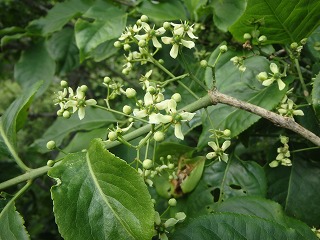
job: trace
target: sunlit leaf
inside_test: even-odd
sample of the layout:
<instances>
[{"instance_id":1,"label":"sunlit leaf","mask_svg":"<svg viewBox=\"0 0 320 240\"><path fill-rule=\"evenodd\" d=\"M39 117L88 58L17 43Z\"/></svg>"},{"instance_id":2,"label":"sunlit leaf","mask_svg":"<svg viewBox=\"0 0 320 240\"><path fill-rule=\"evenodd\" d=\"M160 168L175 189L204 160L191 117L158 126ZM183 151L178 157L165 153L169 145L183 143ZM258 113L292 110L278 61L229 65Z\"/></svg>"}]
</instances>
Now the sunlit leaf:
<instances>
[{"instance_id":1,"label":"sunlit leaf","mask_svg":"<svg viewBox=\"0 0 320 240\"><path fill-rule=\"evenodd\" d=\"M79 153L70 155L60 164L49 171L49 176L58 180L58 184L51 189L54 206L54 211L56 220L60 233L64 239L150 239L153 235L154 213L152 201L142 177L130 166L125 162L104 149L103 142L94 139L87 153Z\"/></svg>"},{"instance_id":2,"label":"sunlit leaf","mask_svg":"<svg viewBox=\"0 0 320 240\"><path fill-rule=\"evenodd\" d=\"M253 22L258 22L263 23L259 29L261 34L267 36L267 43L287 43L298 42L313 32L320 23L319 13L320 9L320 1L299 0L295 1L287 0L249 0L246 10L237 22L228 29L238 41L244 42L243 37L244 33L251 33L254 28Z\"/></svg>"}]
</instances>

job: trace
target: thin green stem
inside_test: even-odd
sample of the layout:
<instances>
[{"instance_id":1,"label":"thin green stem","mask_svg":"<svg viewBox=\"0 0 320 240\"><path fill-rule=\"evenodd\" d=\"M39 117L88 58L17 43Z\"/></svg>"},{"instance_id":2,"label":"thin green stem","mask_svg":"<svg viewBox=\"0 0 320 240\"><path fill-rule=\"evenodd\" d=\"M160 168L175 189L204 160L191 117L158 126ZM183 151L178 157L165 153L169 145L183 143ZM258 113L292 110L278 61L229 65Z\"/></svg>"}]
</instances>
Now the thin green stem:
<instances>
[{"instance_id":1,"label":"thin green stem","mask_svg":"<svg viewBox=\"0 0 320 240\"><path fill-rule=\"evenodd\" d=\"M30 179L25 186L20 189L14 196L6 205L2 210L0 214L0 219L1 217L1 215L6 212L6 211L11 205L12 203L13 205L17 198L18 198L31 186L32 182Z\"/></svg>"},{"instance_id":2,"label":"thin green stem","mask_svg":"<svg viewBox=\"0 0 320 240\"><path fill-rule=\"evenodd\" d=\"M136 120L146 123L148 123L148 121L140 118L138 118L132 115L128 115L122 112L116 110L110 109L112 108L108 108L98 105L93 105L93 107L99 108L109 112L116 113L116 114L124 116L135 119Z\"/></svg>"},{"instance_id":3,"label":"thin green stem","mask_svg":"<svg viewBox=\"0 0 320 240\"><path fill-rule=\"evenodd\" d=\"M164 87L168 84L172 82L176 81L180 79L182 79L190 75L188 74L184 74L179 76L178 76L167 80L163 82L163 83L159 86Z\"/></svg>"},{"instance_id":4,"label":"thin green stem","mask_svg":"<svg viewBox=\"0 0 320 240\"><path fill-rule=\"evenodd\" d=\"M320 149L320 147L308 147L310 148L306 148L294 150L290 151L290 153L294 153L306 151L312 150L316 150Z\"/></svg>"},{"instance_id":5,"label":"thin green stem","mask_svg":"<svg viewBox=\"0 0 320 240\"><path fill-rule=\"evenodd\" d=\"M2 121L0 121L0 134L2 137L9 151L17 164L22 170L26 171L26 172L31 170L32 169L25 165L18 155L8 138L3 128Z\"/></svg>"},{"instance_id":6,"label":"thin green stem","mask_svg":"<svg viewBox=\"0 0 320 240\"><path fill-rule=\"evenodd\" d=\"M298 72L299 79L303 90L304 96L305 96L307 101L310 104L311 103L309 94L308 90L304 81L304 79L301 72L300 65L298 59L294 59L295 64L297 72Z\"/></svg>"}]
</instances>

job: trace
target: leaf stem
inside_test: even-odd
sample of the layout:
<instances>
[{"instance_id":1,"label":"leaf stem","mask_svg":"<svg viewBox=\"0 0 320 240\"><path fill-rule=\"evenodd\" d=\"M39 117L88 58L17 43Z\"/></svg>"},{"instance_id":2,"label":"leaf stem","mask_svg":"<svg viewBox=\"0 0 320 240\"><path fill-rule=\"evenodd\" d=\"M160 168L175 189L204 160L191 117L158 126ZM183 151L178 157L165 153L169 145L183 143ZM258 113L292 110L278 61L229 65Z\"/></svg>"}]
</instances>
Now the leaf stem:
<instances>
[{"instance_id":1,"label":"leaf stem","mask_svg":"<svg viewBox=\"0 0 320 240\"><path fill-rule=\"evenodd\" d=\"M305 95L307 102L310 104L311 103L310 100L309 92L304 81L304 79L302 75L299 62L297 58L294 59L295 64L298 74L299 78L303 91L304 97Z\"/></svg>"},{"instance_id":2,"label":"leaf stem","mask_svg":"<svg viewBox=\"0 0 320 240\"><path fill-rule=\"evenodd\" d=\"M18 166L23 170L27 172L31 170L32 169L25 165L18 155L14 148L10 142L3 128L2 121L0 121L0 134L2 137L8 149Z\"/></svg>"}]
</instances>

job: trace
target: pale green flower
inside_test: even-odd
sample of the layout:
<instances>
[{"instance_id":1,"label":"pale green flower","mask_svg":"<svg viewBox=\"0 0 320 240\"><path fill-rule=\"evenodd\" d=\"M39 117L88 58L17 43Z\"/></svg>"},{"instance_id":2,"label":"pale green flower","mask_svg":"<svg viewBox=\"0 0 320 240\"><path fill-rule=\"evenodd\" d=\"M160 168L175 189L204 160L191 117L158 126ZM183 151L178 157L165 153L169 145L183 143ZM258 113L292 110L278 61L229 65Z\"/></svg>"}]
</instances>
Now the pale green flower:
<instances>
[{"instance_id":1,"label":"pale green flower","mask_svg":"<svg viewBox=\"0 0 320 240\"><path fill-rule=\"evenodd\" d=\"M275 63L271 63L270 65L270 69L272 73L270 78L266 78L266 73L264 72L259 73L257 76L258 80L261 81L263 86L267 86L271 85L274 81L276 81L278 85L278 87L280 91L284 89L286 85L285 84L281 79L284 75L279 72L279 68Z\"/></svg>"},{"instance_id":2,"label":"pale green flower","mask_svg":"<svg viewBox=\"0 0 320 240\"><path fill-rule=\"evenodd\" d=\"M208 145L214 150L213 152L209 152L206 156L207 159L211 159L217 157L219 158L219 161L224 160L222 161L227 162L228 160L228 154L225 153L225 150L231 145L231 141L227 140L226 142L225 140L221 147L215 142L211 141L212 142L208 142Z\"/></svg>"}]
</instances>

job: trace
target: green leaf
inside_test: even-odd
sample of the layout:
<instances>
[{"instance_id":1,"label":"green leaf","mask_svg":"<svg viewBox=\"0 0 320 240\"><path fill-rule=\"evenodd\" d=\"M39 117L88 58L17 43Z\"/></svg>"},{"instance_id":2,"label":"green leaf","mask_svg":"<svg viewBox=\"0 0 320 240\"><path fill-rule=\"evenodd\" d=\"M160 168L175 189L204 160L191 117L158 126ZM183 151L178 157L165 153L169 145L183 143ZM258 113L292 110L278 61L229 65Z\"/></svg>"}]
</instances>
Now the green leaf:
<instances>
[{"instance_id":1,"label":"green leaf","mask_svg":"<svg viewBox=\"0 0 320 240\"><path fill-rule=\"evenodd\" d=\"M191 160L194 162L191 166L192 166L192 170L190 174L182 181L181 185L180 185L183 192L184 193L192 192L197 185L198 184L203 172L205 162L206 158L201 156L198 156Z\"/></svg>"},{"instance_id":2,"label":"green leaf","mask_svg":"<svg viewBox=\"0 0 320 240\"><path fill-rule=\"evenodd\" d=\"M31 85L39 81L43 81L44 83L37 93L38 96L44 92L50 84L53 78L55 70L55 62L51 57L47 49L44 40L35 44L28 49L22 53L18 63L15 65L14 72L14 77L24 90L25 91Z\"/></svg>"},{"instance_id":3,"label":"green leaf","mask_svg":"<svg viewBox=\"0 0 320 240\"><path fill-rule=\"evenodd\" d=\"M220 203L224 201L229 198L236 196L258 196L265 197L267 188L267 183L264 172L261 166L254 162L250 161L243 161L239 160L235 157L229 155L229 159L227 163L220 161L216 162L210 166L205 169L203 179L209 188L212 189L212 194L214 198L214 202Z\"/></svg>"},{"instance_id":4,"label":"green leaf","mask_svg":"<svg viewBox=\"0 0 320 240\"><path fill-rule=\"evenodd\" d=\"M303 238L310 239L314 239L314 233L310 231L310 227L304 223L301 222L293 218L286 216L280 204L263 198L257 197L247 196L245 197L237 197L231 198L227 200L220 205L217 210L219 212L230 212L259 217L265 219L276 222L287 228L291 228L296 230L298 235L300 235L302 240Z\"/></svg>"},{"instance_id":5,"label":"green leaf","mask_svg":"<svg viewBox=\"0 0 320 240\"><path fill-rule=\"evenodd\" d=\"M110 57L115 54L118 50L118 49L113 46L115 45L113 45L116 40L109 40L97 46L92 52L92 56L94 60L94 61L99 62L105 59Z\"/></svg>"},{"instance_id":6,"label":"green leaf","mask_svg":"<svg viewBox=\"0 0 320 240\"><path fill-rule=\"evenodd\" d=\"M47 35L56 31L58 31L73 18L77 16L81 16L81 14L85 12L91 6L93 2L92 0L71 0L59 3L56 3L53 8L49 10L48 14L44 17L33 21L29 24L28 29L31 32L35 32L39 31L43 35Z\"/></svg>"},{"instance_id":7,"label":"green leaf","mask_svg":"<svg viewBox=\"0 0 320 240\"><path fill-rule=\"evenodd\" d=\"M320 119L320 74L318 74L315 78L313 83L313 87L311 95L312 95L312 99L313 107L315 111L317 118Z\"/></svg>"},{"instance_id":8,"label":"green leaf","mask_svg":"<svg viewBox=\"0 0 320 240\"><path fill-rule=\"evenodd\" d=\"M247 102L257 105L266 109L271 110L281 101L287 90L288 86L283 90L279 91L277 83L272 84L268 87L264 87L256 78L256 75L263 71L270 72L268 60L263 57L259 56L249 58L243 62L247 69L244 73L241 73L229 60L233 54L227 52L222 57L217 65L216 76L216 87L221 92ZM260 116L255 115L246 111L237 109L223 104L219 104L216 106L207 107L215 129L230 129L232 137L234 137L238 135L260 119ZM211 123L207 121L208 115L204 113L203 117L204 121L203 130L198 143L199 148L207 145L210 133L209 131L212 127ZM210 77L210 72L206 74L207 82ZM291 79L285 79L284 81L288 85ZM209 64L215 58L211 59L210 57Z\"/></svg>"},{"instance_id":9,"label":"green leaf","mask_svg":"<svg viewBox=\"0 0 320 240\"><path fill-rule=\"evenodd\" d=\"M20 214L16 211L16 209L14 205L14 201L10 201L1 212L0 215L0 239L3 240L19 240L30 239L29 235L26 230L24 226L24 221Z\"/></svg>"},{"instance_id":10,"label":"green leaf","mask_svg":"<svg viewBox=\"0 0 320 240\"><path fill-rule=\"evenodd\" d=\"M1 47L3 47L7 44L12 41L21 39L22 37L26 36L26 33L19 33L12 35L8 35L1 38Z\"/></svg>"},{"instance_id":11,"label":"green leaf","mask_svg":"<svg viewBox=\"0 0 320 240\"><path fill-rule=\"evenodd\" d=\"M13 148L16 148L17 142L17 138L16 134L19 129L21 129L27 118L28 110L29 107L35 94L40 87L43 82L38 82L28 87L25 91L23 91L21 96L14 101L3 114L0 121L1 127L6 138ZM8 154L7 148L4 142L2 137L0 135L0 149L1 153Z\"/></svg>"},{"instance_id":12,"label":"green leaf","mask_svg":"<svg viewBox=\"0 0 320 240\"><path fill-rule=\"evenodd\" d=\"M271 239L282 239L299 240L303 239L308 240L317 240L316 236L311 231L301 238L300 233L289 227L285 227L273 221L254 216L251 216L233 213L216 213L197 218L182 228L176 231L172 239L177 240L181 239L185 240L192 239L210 240L212 239L235 240L233 239L242 240Z\"/></svg>"},{"instance_id":13,"label":"green leaf","mask_svg":"<svg viewBox=\"0 0 320 240\"><path fill-rule=\"evenodd\" d=\"M319 177L320 171L320 165L319 161L313 161L318 160L317 155L314 160L306 155L300 155L294 154L292 161L292 167L278 167L273 169L267 168L267 175L269 188L268 189L268 195L274 200L280 203L284 208L287 214L303 221L312 226L320 226L320 208L319 204L320 200L320 193L319 189L320 183Z\"/></svg>"},{"instance_id":14,"label":"green leaf","mask_svg":"<svg viewBox=\"0 0 320 240\"><path fill-rule=\"evenodd\" d=\"M214 15L213 17L215 25L221 30L225 32L227 31L229 26L230 26L242 15L246 8L247 2L246 0L236 0L238 1L230 0L213 0L211 4L213 11Z\"/></svg>"},{"instance_id":15,"label":"green leaf","mask_svg":"<svg viewBox=\"0 0 320 240\"><path fill-rule=\"evenodd\" d=\"M191 15L192 15L195 21L197 22L199 18L198 15L198 11L202 8L204 8L207 2L207 0L185 0L183 1Z\"/></svg>"},{"instance_id":16,"label":"green leaf","mask_svg":"<svg viewBox=\"0 0 320 240\"><path fill-rule=\"evenodd\" d=\"M62 163L51 169L48 173L50 177L57 179L59 183L51 189L52 196L54 203L54 212L59 231L64 239L151 239L153 235L154 215L153 204L149 193L142 177L130 166L125 162L104 149L103 142L94 139L87 153L80 153L69 155L64 159Z\"/></svg>"},{"instance_id":17,"label":"green leaf","mask_svg":"<svg viewBox=\"0 0 320 240\"><path fill-rule=\"evenodd\" d=\"M124 29L126 24L127 15L124 11L116 7L110 3L102 1L97 1L88 11L84 13L83 17L92 20L90 21L83 19L78 19L75 26L75 31L76 41L77 45L80 50L80 62L87 58L91 56L93 50L101 44L109 40L119 37Z\"/></svg>"},{"instance_id":18,"label":"green leaf","mask_svg":"<svg viewBox=\"0 0 320 240\"><path fill-rule=\"evenodd\" d=\"M74 30L70 28L66 28L62 30L53 34L49 41L47 42L48 50L53 59L57 62L57 71L61 74L65 74L69 72L79 64L79 51L75 43Z\"/></svg>"},{"instance_id":19,"label":"green leaf","mask_svg":"<svg viewBox=\"0 0 320 240\"><path fill-rule=\"evenodd\" d=\"M305 46L307 50L311 53L311 59L316 62L320 62L320 27L318 27L308 38L306 46Z\"/></svg>"},{"instance_id":20,"label":"green leaf","mask_svg":"<svg viewBox=\"0 0 320 240\"><path fill-rule=\"evenodd\" d=\"M156 3L155 3L151 1L143 1L141 5L138 9L139 12L146 15L156 21L162 21L181 20L185 20L187 19L185 9L183 4L179 1L160 1Z\"/></svg>"},{"instance_id":21,"label":"green leaf","mask_svg":"<svg viewBox=\"0 0 320 240\"><path fill-rule=\"evenodd\" d=\"M58 118L46 131L43 135L42 138L38 139L34 142L32 146L38 148L36 149L42 153L49 151L46 148L46 143L51 140L55 141L57 146L61 146L60 145L65 137L66 138L70 133L82 130L83 131L87 131L102 127L102 126L106 126L113 122L116 122L116 120L112 114L100 109L87 107L86 110L86 115L84 119L80 120L79 119L77 114L73 114L69 119L62 118Z\"/></svg>"},{"instance_id":22,"label":"green leaf","mask_svg":"<svg viewBox=\"0 0 320 240\"><path fill-rule=\"evenodd\" d=\"M264 24L259 29L261 34L267 36L268 40L266 43L281 43L285 44L287 43L298 42L302 39L309 36L320 24L319 12L320 12L320 1L299 0L295 1L287 0L249 0L246 10L237 22L230 27L229 30L238 41L244 42L243 37L244 33L251 33L254 28L252 22L259 21Z\"/></svg>"}]
</instances>

